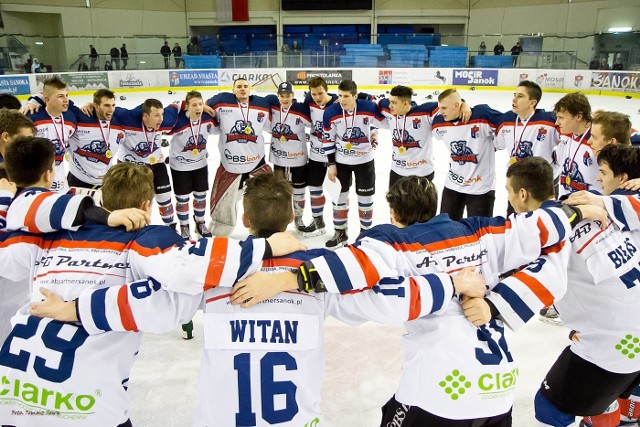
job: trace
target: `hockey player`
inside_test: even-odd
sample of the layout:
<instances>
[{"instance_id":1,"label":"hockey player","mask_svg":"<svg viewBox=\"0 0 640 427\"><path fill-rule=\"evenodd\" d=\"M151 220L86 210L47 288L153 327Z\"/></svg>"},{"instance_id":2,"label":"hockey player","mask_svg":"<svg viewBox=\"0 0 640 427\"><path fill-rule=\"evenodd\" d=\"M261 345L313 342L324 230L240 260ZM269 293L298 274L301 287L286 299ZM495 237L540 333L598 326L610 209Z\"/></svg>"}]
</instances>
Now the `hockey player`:
<instances>
[{"instance_id":1,"label":"hockey player","mask_svg":"<svg viewBox=\"0 0 640 427\"><path fill-rule=\"evenodd\" d=\"M130 331L133 321L140 331L164 332L175 327L175 319L185 312L189 315L203 302L205 314L205 341L198 385L199 400L193 425L225 426L238 425L278 425L283 427L322 424L320 412L320 392L323 376L323 323L325 317L332 316L352 324L370 320L397 325L419 316L443 313L452 302L453 290L479 295L484 294L484 282L472 280L474 286L469 287L464 274L451 278L446 274L433 274L423 277L383 281L373 289L347 296L324 294L314 296L299 292L280 293L264 303L247 310L228 304L228 289L205 286L203 295L171 294L157 287L144 297L135 297L140 283L109 289L105 292L95 291L83 293L78 300L77 307L80 319L91 335L108 331ZM266 173L247 180L243 203L245 208L242 220L254 236L266 236L277 230L284 230L293 218L291 185L279 174ZM263 262L263 269L270 272L289 271L304 261L327 251L315 250ZM68 316L59 320L76 320L76 310L72 304ZM128 295L129 306L125 307L119 294Z\"/></svg>"},{"instance_id":2,"label":"hockey player","mask_svg":"<svg viewBox=\"0 0 640 427\"><path fill-rule=\"evenodd\" d=\"M40 109L37 113L27 115L33 122L36 127L36 136L51 140L55 148L55 175L51 189L62 194L69 192L69 186L66 177L67 173L64 163L64 159L69 145L69 141L76 129L77 125L77 121L74 114L69 111L68 85L62 80L56 76L44 81L43 92L44 101L46 105L44 109Z\"/></svg>"},{"instance_id":3,"label":"hockey player","mask_svg":"<svg viewBox=\"0 0 640 427\"><path fill-rule=\"evenodd\" d=\"M177 282L181 285L192 283L191 276L196 275L201 283L231 284L241 276L244 269L260 264L263 257L271 254L265 239L250 239L243 243L219 239L203 239L195 244L181 248L182 239L166 227L150 226L135 234L94 224L87 224L75 233L64 232L38 236L21 233L11 233L0 238L0 270L2 276L15 281L33 277L32 302L39 301L38 287L56 291L66 300L74 300L84 289L99 289L103 295L108 287L151 276L155 278L137 284L131 298L141 298L157 289L161 283ZM108 333L90 337L83 328L76 325L49 321L28 315L28 304L14 316L12 332L0 350L4 392L0 396L0 418L3 422L23 426L75 426L81 419L85 425L130 426L126 388L130 368L139 347L140 334ZM103 188L103 206L109 210L138 205L148 211L153 195L152 172L147 168L126 163L113 166L105 177ZM22 411L23 405L29 405L30 412ZM34 389L39 393L34 397Z\"/></svg>"},{"instance_id":4,"label":"hockey player","mask_svg":"<svg viewBox=\"0 0 640 427\"><path fill-rule=\"evenodd\" d=\"M620 411L615 398L628 397L631 390L640 383L640 360L636 360L635 337L640 336L640 326L628 319L635 319L640 298L640 272L637 268L640 262L639 243L635 237L610 223L603 231L598 223L591 221L581 221L569 236L571 252L568 269L568 286L566 294L556 301L555 305L565 325L573 330L571 345L565 349L547 374L534 400L536 419L545 426L572 426L576 415L586 416L585 426L614 427L619 425ZM507 172L507 188L510 200L516 212L527 212L538 208L554 198L551 168L542 158L531 158L510 166ZM640 176L639 157L637 152L625 158L621 155L624 147L611 145L602 150L603 156L599 180L603 182L603 170L609 166L625 170L614 174L622 179ZM605 193L611 191L613 186L606 184Z\"/></svg>"},{"instance_id":5,"label":"hockey player","mask_svg":"<svg viewBox=\"0 0 640 427\"><path fill-rule=\"evenodd\" d=\"M246 78L237 78L233 84L233 93L219 93L207 101L207 105L213 109L220 128L219 150L221 163L216 172L210 198L211 223L209 227L214 236L228 236L234 229L237 219L236 203L242 195L241 190L247 179L259 173L272 171L265 161L263 130L271 129L270 105L261 97L250 94L250 86Z\"/></svg>"},{"instance_id":6,"label":"hockey player","mask_svg":"<svg viewBox=\"0 0 640 427\"><path fill-rule=\"evenodd\" d=\"M495 199L495 150L503 148L494 138L494 132L502 114L484 105L473 106L471 117L467 124L460 122L461 116L462 100L456 89L447 89L438 96L440 114L433 119L433 127L434 138L444 141L450 151L449 171L442 194L440 212L449 214L450 219L457 220L462 219L465 208L468 216L492 216Z\"/></svg>"},{"instance_id":7,"label":"hockey player","mask_svg":"<svg viewBox=\"0 0 640 427\"><path fill-rule=\"evenodd\" d=\"M307 185L307 162L308 156L306 130L311 124L309 106L303 103L294 102L293 85L289 82L283 82L278 85L277 96L270 95L264 98L269 103L271 110L271 145L269 159L274 164L274 171L283 174L291 183L293 187L294 224L297 231L303 232L306 227L303 220L303 216L305 205L305 196Z\"/></svg>"},{"instance_id":8,"label":"hockey player","mask_svg":"<svg viewBox=\"0 0 640 427\"><path fill-rule=\"evenodd\" d=\"M186 110L179 113L176 124L168 135L172 135L169 161L176 200L176 209L180 227L180 233L183 239L187 240L191 238L189 223L189 197L193 192L193 206L196 231L201 237L213 237L205 224L206 194L209 188L207 158L208 158L207 143L209 136L218 133L218 129L210 115L202 111L204 105L202 95L196 91L191 91L186 94Z\"/></svg>"},{"instance_id":9,"label":"hockey player","mask_svg":"<svg viewBox=\"0 0 640 427\"><path fill-rule=\"evenodd\" d=\"M372 227L373 197L375 193L375 175L374 152L378 142L377 128L384 118L374 102L357 99L357 84L350 80L343 80L338 87L339 102L333 104L325 110L323 121L323 141L325 153L328 158L328 178L335 183L336 177L341 185L339 199L333 201L333 219L335 232L333 237L326 242L326 247L334 248L347 241L348 196L354 174L355 178L361 233Z\"/></svg>"},{"instance_id":10,"label":"hockey player","mask_svg":"<svg viewBox=\"0 0 640 427\"><path fill-rule=\"evenodd\" d=\"M536 310L562 295L566 287L566 265L568 253L563 249L569 229L568 216L579 218L572 212L564 212L560 206L545 207L527 216L512 217L508 220L501 218L469 218L456 223L443 214L433 218L437 205L437 193L432 183L424 177L402 177L387 194L394 225L377 225L354 245L339 249L334 253L303 263L297 275L252 276L235 286L232 301L249 307L260 301L265 277L285 283L282 288L337 292L351 291L374 284L379 278L399 274L423 274L436 271L452 272L468 266L479 267L487 283L493 284L491 302L504 315L479 328L474 327L463 317L461 305L454 301L443 315L424 317L404 324L409 333L405 341L405 361L401 382L396 394L383 409L382 426L404 419L400 426L511 426L511 407L518 374L504 336L504 323L516 329L532 316ZM498 274L535 260L531 267L499 283Z\"/></svg>"},{"instance_id":11,"label":"hockey player","mask_svg":"<svg viewBox=\"0 0 640 427\"><path fill-rule=\"evenodd\" d=\"M539 85L531 81L525 80L519 83L515 90L512 102L512 109L501 117L496 132L497 145L505 147L509 153L509 165L524 158L536 156L544 158L551 164L554 171L554 179L558 178L560 171L555 152L560 136L555 124L556 118L552 113L538 108L542 95L542 91ZM512 206L508 204L507 215L514 213Z\"/></svg>"},{"instance_id":12,"label":"hockey player","mask_svg":"<svg viewBox=\"0 0 640 427\"><path fill-rule=\"evenodd\" d=\"M35 126L30 119L18 111L6 109L0 109L0 163L4 162L5 151L7 144L11 142L14 138L24 136L33 136L36 132Z\"/></svg>"},{"instance_id":13,"label":"hockey player","mask_svg":"<svg viewBox=\"0 0 640 427\"><path fill-rule=\"evenodd\" d=\"M325 109L337 101L339 96L329 93L326 81L321 77L314 77L309 80L309 90L304 101L310 108L311 129L309 136L309 160L307 166L307 182L309 190L313 222L303 230L305 236L321 235L326 233L323 215L326 199L323 190L323 185L327 170L327 164L328 160L323 148L323 120Z\"/></svg>"},{"instance_id":14,"label":"hockey player","mask_svg":"<svg viewBox=\"0 0 640 427\"><path fill-rule=\"evenodd\" d=\"M558 148L558 162L561 166L559 197L564 196L578 190L601 190L597 180L598 169L592 149L588 144L590 138L592 117L590 104L586 96L577 92L564 95L554 106L554 112L561 135L560 144Z\"/></svg>"},{"instance_id":15,"label":"hockey player","mask_svg":"<svg viewBox=\"0 0 640 427\"><path fill-rule=\"evenodd\" d=\"M591 148L594 155L598 156L601 149L608 144L617 144L630 145L631 143L630 137L632 130L631 123L628 115L616 112L603 111L594 116L592 122L590 136L587 142Z\"/></svg>"}]
</instances>

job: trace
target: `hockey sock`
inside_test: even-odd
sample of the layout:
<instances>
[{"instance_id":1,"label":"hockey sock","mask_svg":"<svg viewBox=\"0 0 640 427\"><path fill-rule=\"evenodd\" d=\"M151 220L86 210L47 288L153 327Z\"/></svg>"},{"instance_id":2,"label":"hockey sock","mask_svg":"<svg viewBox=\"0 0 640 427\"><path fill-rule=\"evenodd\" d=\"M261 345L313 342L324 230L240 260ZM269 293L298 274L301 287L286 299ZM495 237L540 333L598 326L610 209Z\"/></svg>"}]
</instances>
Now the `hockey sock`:
<instances>
[{"instance_id":1,"label":"hockey sock","mask_svg":"<svg viewBox=\"0 0 640 427\"><path fill-rule=\"evenodd\" d=\"M293 188L293 197L294 213L296 217L300 217L303 215L305 206L305 197L306 187L301 188Z\"/></svg>"},{"instance_id":2,"label":"hockey sock","mask_svg":"<svg viewBox=\"0 0 640 427\"><path fill-rule=\"evenodd\" d=\"M338 198L338 202L333 204L333 220L335 229L347 229L348 207L348 192L341 192Z\"/></svg>"},{"instance_id":3,"label":"hockey sock","mask_svg":"<svg viewBox=\"0 0 640 427\"><path fill-rule=\"evenodd\" d=\"M166 224L171 224L174 220L174 212L173 207L171 201L171 195L170 191L165 193L156 194L155 198L158 205L160 214L162 221Z\"/></svg>"},{"instance_id":4,"label":"hockey sock","mask_svg":"<svg viewBox=\"0 0 640 427\"><path fill-rule=\"evenodd\" d=\"M189 195L176 195L176 209L177 215L180 225L189 225Z\"/></svg>"},{"instance_id":5,"label":"hockey sock","mask_svg":"<svg viewBox=\"0 0 640 427\"><path fill-rule=\"evenodd\" d=\"M193 206L194 214L196 222L204 222L205 213L206 207L206 192L193 192Z\"/></svg>"},{"instance_id":6,"label":"hockey sock","mask_svg":"<svg viewBox=\"0 0 640 427\"><path fill-rule=\"evenodd\" d=\"M361 229L364 230L370 229L372 225L373 203L373 196L362 196L358 195L358 209Z\"/></svg>"},{"instance_id":7,"label":"hockey sock","mask_svg":"<svg viewBox=\"0 0 640 427\"><path fill-rule=\"evenodd\" d=\"M640 386L637 386L632 392L628 399L618 399L619 404L621 413L620 417L621 425L636 425L640 417Z\"/></svg>"},{"instance_id":8,"label":"hockey sock","mask_svg":"<svg viewBox=\"0 0 640 427\"><path fill-rule=\"evenodd\" d=\"M544 397L539 389L535 396L534 401L535 419L543 426L569 427L575 422L575 415L564 413Z\"/></svg>"},{"instance_id":9,"label":"hockey sock","mask_svg":"<svg viewBox=\"0 0 640 427\"><path fill-rule=\"evenodd\" d=\"M324 196L322 187L309 186L310 197L312 216L315 217L319 217L323 215L324 206L326 202L325 196Z\"/></svg>"},{"instance_id":10,"label":"hockey sock","mask_svg":"<svg viewBox=\"0 0 640 427\"><path fill-rule=\"evenodd\" d=\"M620 424L620 407L617 401L614 401L603 413L598 415L592 416L588 416L583 418L584 425L587 427L618 427Z\"/></svg>"}]
</instances>

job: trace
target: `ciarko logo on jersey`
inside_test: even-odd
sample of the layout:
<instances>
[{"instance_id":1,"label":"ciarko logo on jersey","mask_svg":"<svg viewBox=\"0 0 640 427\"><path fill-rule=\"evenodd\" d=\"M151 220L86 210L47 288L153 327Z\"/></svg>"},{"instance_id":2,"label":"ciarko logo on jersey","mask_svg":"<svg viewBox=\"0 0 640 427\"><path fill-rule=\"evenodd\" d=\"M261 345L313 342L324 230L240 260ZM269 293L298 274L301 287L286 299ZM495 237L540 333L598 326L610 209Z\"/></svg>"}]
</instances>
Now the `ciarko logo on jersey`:
<instances>
[{"instance_id":1,"label":"ciarko logo on jersey","mask_svg":"<svg viewBox=\"0 0 640 427\"><path fill-rule=\"evenodd\" d=\"M621 352L625 356L630 359L634 359L636 356L640 356L640 338L634 336L628 333L617 345L616 343L615 349Z\"/></svg>"},{"instance_id":2,"label":"ciarko logo on jersey","mask_svg":"<svg viewBox=\"0 0 640 427\"><path fill-rule=\"evenodd\" d=\"M506 393L514 391L520 371L516 368L506 373L495 372L482 374L476 379L468 378L457 369L455 369L441 381L438 384L449 397L453 400L458 400L475 385L479 389L478 393L485 399L497 398Z\"/></svg>"}]
</instances>

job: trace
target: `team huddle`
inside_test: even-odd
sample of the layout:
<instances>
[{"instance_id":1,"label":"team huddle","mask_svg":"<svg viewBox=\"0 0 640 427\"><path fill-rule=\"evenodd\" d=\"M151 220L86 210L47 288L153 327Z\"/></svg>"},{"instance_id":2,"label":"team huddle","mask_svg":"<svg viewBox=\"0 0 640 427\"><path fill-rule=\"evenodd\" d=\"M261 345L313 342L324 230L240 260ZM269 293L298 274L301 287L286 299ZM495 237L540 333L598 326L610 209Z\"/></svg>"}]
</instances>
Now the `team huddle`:
<instances>
[{"instance_id":1,"label":"team huddle","mask_svg":"<svg viewBox=\"0 0 640 427\"><path fill-rule=\"evenodd\" d=\"M200 92L188 92L185 101L166 106L151 98L135 109L116 108L114 92L98 89L91 104L78 107L69 102L66 84L54 77L28 102L29 115L0 108L0 174L0 236L0 424L10 426L134 426L129 416L128 378L144 332L165 333L181 325L188 337L193 333L189 322L198 309L204 310L204 340L193 426L322 426L320 394L324 362L324 318L332 316L354 326L368 321L405 327L403 369L397 391L382 408L380 426L497 427L520 425L511 412L519 375L528 375L511 356L505 327L517 332L541 310L554 309L571 332L569 344L548 372L532 403L538 423L549 426L581 425L599 427L638 424L640 408L640 323L633 321L640 299L640 199L636 192L640 175L640 150L633 146L630 118L617 112L592 111L588 99L580 93L567 94L555 104L553 113L536 108L543 94L537 84L523 80L515 90L511 111L504 114L485 105L469 106L454 88L441 92L438 101L415 105L410 87L397 86L376 103L347 79L333 96L322 78L311 79L304 102L296 102L290 82L280 83L276 95L255 96L246 79L235 80L232 93L220 93L205 102ZM376 146L393 144L387 199L392 224L372 224ZM308 250L285 229L293 222L298 237L324 234L324 177L340 183L340 195L332 202L334 234L324 248ZM495 194L495 150L509 151L507 175L508 217L493 217ZM450 149L449 168L440 202L434 183L433 143L443 141ZM220 161L210 193L210 224L205 223L208 183L207 144L217 134ZM360 233L355 243L346 245L350 187L355 179ZM236 226L238 200L242 199L242 222L251 235L242 242L228 237ZM164 225L148 225L154 197ZM191 197L198 240L191 240L189 206ZM168 163L161 150L163 133L171 136ZM303 221L308 187L313 222ZM380 128L391 130L391 141L378 140ZM173 196L181 233L175 231ZM267 164L265 135L271 144Z\"/></svg>"}]
</instances>

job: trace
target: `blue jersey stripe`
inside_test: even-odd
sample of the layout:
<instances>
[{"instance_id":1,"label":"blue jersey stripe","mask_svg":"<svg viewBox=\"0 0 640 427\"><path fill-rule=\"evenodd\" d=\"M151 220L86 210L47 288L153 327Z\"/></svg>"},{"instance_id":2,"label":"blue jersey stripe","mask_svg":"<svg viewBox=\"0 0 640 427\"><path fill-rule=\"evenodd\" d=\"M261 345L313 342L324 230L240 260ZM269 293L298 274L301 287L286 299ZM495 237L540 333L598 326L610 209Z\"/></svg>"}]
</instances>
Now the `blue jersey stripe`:
<instances>
[{"instance_id":1,"label":"blue jersey stripe","mask_svg":"<svg viewBox=\"0 0 640 427\"><path fill-rule=\"evenodd\" d=\"M105 308L105 300L106 294L109 288L103 288L105 289L100 289L92 293L91 300L91 311L93 320L96 327L104 331L113 331L109 324L106 317Z\"/></svg>"},{"instance_id":2,"label":"blue jersey stripe","mask_svg":"<svg viewBox=\"0 0 640 427\"><path fill-rule=\"evenodd\" d=\"M492 293L496 293L502 297L511 307L514 311L522 320L525 324L534 314L533 311L529 308L527 304L517 295L515 291L502 283L498 283L491 291Z\"/></svg>"}]
</instances>

